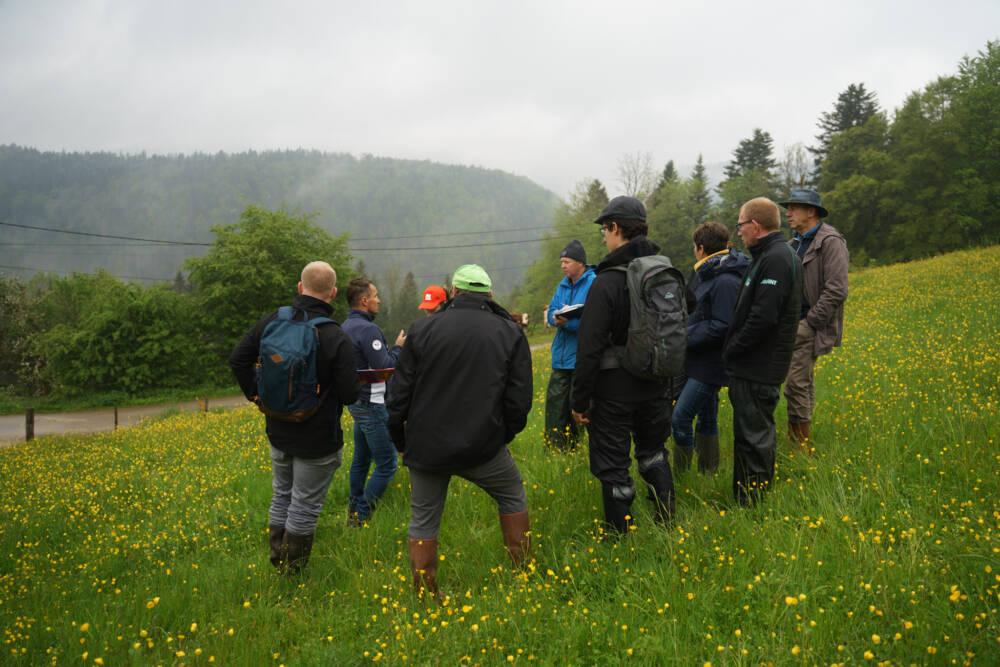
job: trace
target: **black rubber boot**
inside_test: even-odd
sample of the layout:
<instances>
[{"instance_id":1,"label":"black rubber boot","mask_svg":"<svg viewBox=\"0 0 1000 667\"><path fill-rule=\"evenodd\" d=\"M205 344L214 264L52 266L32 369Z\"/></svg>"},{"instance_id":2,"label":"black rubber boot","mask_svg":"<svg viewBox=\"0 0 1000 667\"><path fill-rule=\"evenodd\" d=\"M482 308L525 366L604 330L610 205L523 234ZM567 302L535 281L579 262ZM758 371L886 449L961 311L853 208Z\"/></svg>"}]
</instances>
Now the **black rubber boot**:
<instances>
[{"instance_id":1,"label":"black rubber boot","mask_svg":"<svg viewBox=\"0 0 1000 667\"><path fill-rule=\"evenodd\" d=\"M285 574L292 575L298 574L304 570L310 557L314 534L304 535L296 535L289 532L285 532L282 546L286 551Z\"/></svg>"},{"instance_id":2,"label":"black rubber boot","mask_svg":"<svg viewBox=\"0 0 1000 667\"><path fill-rule=\"evenodd\" d=\"M711 435L695 434L695 448L698 454L698 469L700 473L714 473L718 471L719 457L719 440L718 435Z\"/></svg>"},{"instance_id":3,"label":"black rubber boot","mask_svg":"<svg viewBox=\"0 0 1000 667\"><path fill-rule=\"evenodd\" d=\"M285 560L285 554L282 548L283 539L285 532L284 526L273 525L269 525L268 529L269 559L272 565L280 570Z\"/></svg>"},{"instance_id":4,"label":"black rubber boot","mask_svg":"<svg viewBox=\"0 0 1000 667\"><path fill-rule=\"evenodd\" d=\"M605 521L617 534L627 534L633 525L631 513L631 505L635 495L635 486L614 485L602 483L602 493Z\"/></svg>"},{"instance_id":5,"label":"black rubber boot","mask_svg":"<svg viewBox=\"0 0 1000 667\"><path fill-rule=\"evenodd\" d=\"M675 497L673 480L665 449L658 452L651 457L639 461L638 466L640 474L653 491L655 510L654 517L657 522L663 524L670 522L674 518L675 508Z\"/></svg>"},{"instance_id":6,"label":"black rubber boot","mask_svg":"<svg viewBox=\"0 0 1000 667\"><path fill-rule=\"evenodd\" d=\"M674 454L673 458L674 462L674 468L680 473L687 472L691 467L695 451L695 447L683 447L675 444L673 448Z\"/></svg>"}]
</instances>

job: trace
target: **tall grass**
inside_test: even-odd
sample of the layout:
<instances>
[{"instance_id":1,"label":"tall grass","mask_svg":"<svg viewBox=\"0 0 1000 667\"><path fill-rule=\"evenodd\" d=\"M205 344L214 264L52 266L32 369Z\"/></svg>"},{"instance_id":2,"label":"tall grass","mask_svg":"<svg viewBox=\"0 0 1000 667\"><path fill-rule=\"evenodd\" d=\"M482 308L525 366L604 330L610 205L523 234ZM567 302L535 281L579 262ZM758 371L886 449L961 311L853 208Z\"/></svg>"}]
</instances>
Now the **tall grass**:
<instances>
[{"instance_id":1,"label":"tall grass","mask_svg":"<svg viewBox=\"0 0 1000 667\"><path fill-rule=\"evenodd\" d=\"M503 550L495 507L485 494L460 479L453 479L441 534L440 585L450 596L444 608L425 609L411 593L406 541L408 474L401 469L367 529L346 528L347 470L337 471L320 523L308 577L278 578L267 563L265 545L270 476L261 419L254 410L180 415L116 433L44 440L0 451L0 609L3 661L12 664L220 664L497 663L644 664L874 663L993 664L1000 662L1000 457L996 445L1000 366L1000 247L853 274L844 347L818 363L818 406L814 428L815 457L807 458L781 446L776 487L763 505L746 511L733 505L730 488L731 452L724 451L718 476L680 475L677 523L667 530L654 525L642 492L636 502L637 530L622 540L601 540L599 486L588 473L586 454L550 454L540 445L548 367L545 350L535 353L535 405L527 428L511 446L527 485L535 542L535 562L528 573L511 573ZM731 408L722 400L722 443L731 442Z\"/></svg>"}]
</instances>

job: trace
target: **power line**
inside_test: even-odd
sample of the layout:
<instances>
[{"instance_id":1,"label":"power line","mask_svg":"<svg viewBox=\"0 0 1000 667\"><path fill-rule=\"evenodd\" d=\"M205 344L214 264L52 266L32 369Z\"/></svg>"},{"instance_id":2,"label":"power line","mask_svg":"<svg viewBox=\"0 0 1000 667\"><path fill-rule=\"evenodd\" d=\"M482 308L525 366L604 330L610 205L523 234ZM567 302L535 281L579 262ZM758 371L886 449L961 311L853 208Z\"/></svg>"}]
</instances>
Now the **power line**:
<instances>
[{"instance_id":1,"label":"power line","mask_svg":"<svg viewBox=\"0 0 1000 667\"><path fill-rule=\"evenodd\" d=\"M400 251L423 250L432 250L473 248L490 246L507 245L525 243L535 243L546 240L557 239L568 239L575 238L575 236L558 236L554 237L548 237L529 239L496 242L450 245L425 246L417 247L373 248L349 248L353 252L383 252Z\"/></svg>"},{"instance_id":2,"label":"power line","mask_svg":"<svg viewBox=\"0 0 1000 667\"><path fill-rule=\"evenodd\" d=\"M505 267L487 268L487 273L506 271L531 268L532 265L523 265L521 266ZM413 279L432 279L441 277L441 274L425 274L421 275L415 275ZM446 274L450 276L450 272L445 272Z\"/></svg>"},{"instance_id":3,"label":"power line","mask_svg":"<svg viewBox=\"0 0 1000 667\"><path fill-rule=\"evenodd\" d=\"M6 222L0 222L0 225L19 228L92 237L109 238L122 240L141 241L172 245L203 246L207 246L211 243L166 240L104 234L68 230L25 225L21 224Z\"/></svg>"},{"instance_id":4,"label":"power line","mask_svg":"<svg viewBox=\"0 0 1000 667\"><path fill-rule=\"evenodd\" d=\"M0 221L0 225L32 230L120 240L147 242L153 244L194 246L207 247L212 243L157 239L85 232L19 224ZM493 246L526 243L532 243L554 239L569 239L575 236L548 236L539 238L468 244L442 245L435 245L415 247L379 248L348 248L355 252L379 252L425 250L435 250ZM446 233L445 234L387 237L365 240L391 240L397 238L409 238L439 236L450 236L454 234ZM533 230L538 228L524 228ZM462 232L466 234L471 232Z\"/></svg>"},{"instance_id":5,"label":"power line","mask_svg":"<svg viewBox=\"0 0 1000 667\"><path fill-rule=\"evenodd\" d=\"M29 271L41 271L66 275L77 273L87 273L83 271L71 271L48 269L37 267L24 267L18 266L0 265L0 268ZM163 282L169 282L174 279L149 277L143 276L136 276L112 274L109 273L112 277Z\"/></svg>"},{"instance_id":6,"label":"power line","mask_svg":"<svg viewBox=\"0 0 1000 667\"><path fill-rule=\"evenodd\" d=\"M37 246L50 247L56 247L56 246L73 248L90 247L138 247L155 248L163 244L159 242L114 243L45 243L41 242L35 243L28 242L24 243L15 242L11 243L5 242L0 242L0 246L5 247L33 247Z\"/></svg>"},{"instance_id":7,"label":"power line","mask_svg":"<svg viewBox=\"0 0 1000 667\"><path fill-rule=\"evenodd\" d=\"M424 238L465 235L502 233L520 231L533 231L539 229L536 225L532 227L516 228L493 230L454 232L448 232L421 234L392 236L361 238L351 238L350 241L378 241L392 239Z\"/></svg>"}]
</instances>

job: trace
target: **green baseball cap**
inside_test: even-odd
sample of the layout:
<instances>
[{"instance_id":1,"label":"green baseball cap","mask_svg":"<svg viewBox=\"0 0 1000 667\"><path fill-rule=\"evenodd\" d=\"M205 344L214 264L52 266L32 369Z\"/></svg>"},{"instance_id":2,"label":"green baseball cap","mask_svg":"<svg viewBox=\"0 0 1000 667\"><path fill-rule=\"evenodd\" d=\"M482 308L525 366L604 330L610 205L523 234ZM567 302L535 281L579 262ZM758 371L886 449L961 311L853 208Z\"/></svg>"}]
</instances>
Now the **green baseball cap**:
<instances>
[{"instance_id":1,"label":"green baseball cap","mask_svg":"<svg viewBox=\"0 0 1000 667\"><path fill-rule=\"evenodd\" d=\"M458 289L476 292L482 292L487 293L491 291L492 282L487 272L480 266L473 264L466 264L455 270L452 280L452 284Z\"/></svg>"}]
</instances>

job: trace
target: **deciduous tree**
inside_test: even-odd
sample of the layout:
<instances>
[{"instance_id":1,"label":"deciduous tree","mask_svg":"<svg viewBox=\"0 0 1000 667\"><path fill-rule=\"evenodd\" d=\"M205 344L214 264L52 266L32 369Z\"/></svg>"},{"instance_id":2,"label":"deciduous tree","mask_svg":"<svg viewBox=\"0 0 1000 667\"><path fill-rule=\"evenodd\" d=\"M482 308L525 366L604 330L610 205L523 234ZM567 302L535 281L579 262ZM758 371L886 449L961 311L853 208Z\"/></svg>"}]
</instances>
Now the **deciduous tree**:
<instances>
[{"instance_id":1,"label":"deciduous tree","mask_svg":"<svg viewBox=\"0 0 1000 667\"><path fill-rule=\"evenodd\" d=\"M186 260L190 281L196 286L194 292L210 347L221 361L225 359L237 341L261 315L292 302L302 268L310 261L321 260L329 262L341 277L349 274L351 256L347 248L346 236L335 238L312 222L312 216L282 209L271 210L255 205L248 205L236 223L212 227L215 238L206 255ZM346 314L345 302L339 298L334 303L334 319L342 319Z\"/></svg>"}]
</instances>

